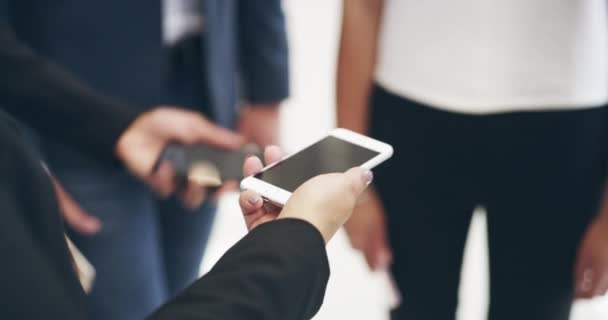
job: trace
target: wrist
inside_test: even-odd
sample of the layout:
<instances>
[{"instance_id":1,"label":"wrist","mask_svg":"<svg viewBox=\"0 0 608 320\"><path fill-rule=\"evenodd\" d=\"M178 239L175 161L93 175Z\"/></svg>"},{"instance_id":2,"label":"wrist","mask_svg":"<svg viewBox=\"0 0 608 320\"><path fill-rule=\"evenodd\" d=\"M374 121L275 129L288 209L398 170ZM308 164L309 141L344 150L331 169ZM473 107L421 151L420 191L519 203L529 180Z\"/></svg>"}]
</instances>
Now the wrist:
<instances>
[{"instance_id":1,"label":"wrist","mask_svg":"<svg viewBox=\"0 0 608 320\"><path fill-rule=\"evenodd\" d=\"M138 120L137 119L128 127L127 127L119 137L116 143L114 151L115 155L119 160L124 162L125 155L128 149L128 145L129 145L132 138L132 128Z\"/></svg>"},{"instance_id":2,"label":"wrist","mask_svg":"<svg viewBox=\"0 0 608 320\"><path fill-rule=\"evenodd\" d=\"M366 117L356 117L352 114L340 114L339 112L338 116L337 127L347 129L364 135L368 135L369 129L369 122Z\"/></svg>"},{"instance_id":3,"label":"wrist","mask_svg":"<svg viewBox=\"0 0 608 320\"><path fill-rule=\"evenodd\" d=\"M151 112L147 111L140 114L131 121L128 126L127 125L116 141L114 148L114 153L117 159L124 163L125 163L125 159L132 144L133 139L136 139L135 135L136 131L135 129L145 116Z\"/></svg>"},{"instance_id":4,"label":"wrist","mask_svg":"<svg viewBox=\"0 0 608 320\"><path fill-rule=\"evenodd\" d=\"M127 149L128 151L128 145L131 138L131 133L130 129L133 124L132 122L131 126L127 127L118 138L116 144L115 143L114 153L116 158L120 161L124 163L125 161L125 153Z\"/></svg>"}]
</instances>

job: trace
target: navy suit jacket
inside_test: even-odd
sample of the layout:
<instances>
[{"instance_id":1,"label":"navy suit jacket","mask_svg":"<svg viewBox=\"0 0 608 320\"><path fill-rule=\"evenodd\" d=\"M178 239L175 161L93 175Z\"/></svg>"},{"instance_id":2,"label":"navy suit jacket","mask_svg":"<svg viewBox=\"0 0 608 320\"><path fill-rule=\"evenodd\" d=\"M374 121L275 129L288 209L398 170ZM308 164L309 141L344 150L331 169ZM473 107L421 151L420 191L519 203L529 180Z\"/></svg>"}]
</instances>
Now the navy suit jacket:
<instances>
[{"instance_id":1,"label":"navy suit jacket","mask_svg":"<svg viewBox=\"0 0 608 320\"><path fill-rule=\"evenodd\" d=\"M162 103L163 84L166 79L166 53L162 45L162 2L158 0L0 0L0 18L13 29L20 39L39 53L67 68L95 89L128 103L146 108ZM237 102L241 97L251 103L278 102L288 96L288 61L285 23L280 0L203 0L203 14L205 21L205 67L211 108L216 122L225 127L232 127L237 114Z\"/></svg>"}]
</instances>

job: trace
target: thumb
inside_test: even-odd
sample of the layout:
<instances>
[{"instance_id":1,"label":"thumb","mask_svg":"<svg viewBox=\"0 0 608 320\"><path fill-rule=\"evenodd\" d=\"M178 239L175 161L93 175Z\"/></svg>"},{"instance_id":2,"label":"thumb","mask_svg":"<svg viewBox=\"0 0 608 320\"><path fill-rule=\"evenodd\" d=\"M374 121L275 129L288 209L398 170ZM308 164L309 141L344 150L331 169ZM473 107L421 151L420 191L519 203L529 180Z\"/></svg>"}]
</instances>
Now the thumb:
<instances>
[{"instance_id":1,"label":"thumb","mask_svg":"<svg viewBox=\"0 0 608 320\"><path fill-rule=\"evenodd\" d=\"M372 181L373 179L373 174L370 170L359 167L354 167L356 168L352 168L344 173L345 180L348 185L349 183L350 190L357 199Z\"/></svg>"},{"instance_id":2,"label":"thumb","mask_svg":"<svg viewBox=\"0 0 608 320\"><path fill-rule=\"evenodd\" d=\"M205 126L198 126L198 133L201 139L200 142L208 144L214 146L222 148L231 149L236 149L242 146L245 142L244 138L240 135L230 130L221 127L214 124L210 122L206 122Z\"/></svg>"}]
</instances>

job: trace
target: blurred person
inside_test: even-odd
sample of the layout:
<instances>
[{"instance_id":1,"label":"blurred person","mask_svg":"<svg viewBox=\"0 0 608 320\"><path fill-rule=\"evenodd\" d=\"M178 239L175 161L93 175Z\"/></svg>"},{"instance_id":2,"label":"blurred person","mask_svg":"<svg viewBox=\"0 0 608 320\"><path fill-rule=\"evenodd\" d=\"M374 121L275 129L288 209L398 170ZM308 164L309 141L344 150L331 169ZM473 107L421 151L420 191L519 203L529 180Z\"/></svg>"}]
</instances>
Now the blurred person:
<instances>
[{"instance_id":1,"label":"blurred person","mask_svg":"<svg viewBox=\"0 0 608 320\"><path fill-rule=\"evenodd\" d=\"M474 1L346 0L344 6L337 81L338 125L384 140L395 148L394 160L378 170L375 189L357 209L346 227L354 246L363 251L372 269L390 266L397 284L404 296L402 306L392 314L395 319L454 319L458 301L458 288L466 236L475 206L483 206L487 213L490 272L489 319L568 319L574 295L588 297L605 292L608 281L608 235L607 214L596 217L605 181L607 160L608 43L607 9L605 0L563 1L542 0ZM577 249L586 229L587 233L577 260Z\"/></svg>"},{"instance_id":2,"label":"blurred person","mask_svg":"<svg viewBox=\"0 0 608 320\"><path fill-rule=\"evenodd\" d=\"M57 3L35 0L2 0L5 19L22 41L40 54L50 58L69 69L93 88L144 110L152 106L165 105L183 106L200 112L217 124L242 134L246 141L266 145L277 142L279 102L288 95L287 52L284 19L279 0L227 0L105 1L64 1ZM174 198L160 201L126 171L105 166L49 139L43 139L43 151L54 175L91 217L78 210L66 210L66 220L72 228L70 236L96 268L97 280L90 297L94 319L139 319L189 284L198 276L199 268L216 210L216 201L205 201L201 208L196 206L204 200L204 193L191 193L181 202ZM239 96L246 101L246 107L240 108Z\"/></svg>"},{"instance_id":3,"label":"blurred person","mask_svg":"<svg viewBox=\"0 0 608 320\"><path fill-rule=\"evenodd\" d=\"M160 167L156 172L153 168L163 146L171 140L186 143L213 142L221 144L230 133L214 126L196 114L181 109L159 108L141 112L96 92L62 69L20 44L6 28L0 28L0 105L4 106L0 111L0 214L0 255L3 259L0 268L1 297L0 319L88 319L89 313L64 234L64 228L52 182L37 153L22 134L20 127L6 112L43 132L69 144L111 166L124 165L136 176L150 184L163 194L174 192L170 172ZM372 180L371 172L356 167L346 172L315 177L298 188L282 210L266 205L260 196L250 191L241 194L240 203L247 227L251 232L228 251L208 274L151 315L149 319L275 319L287 320L309 319L316 313L322 303L329 272L325 244L348 218L363 190ZM244 175L255 174L262 169L262 161L251 156L244 164ZM280 149L271 147L265 153L266 162L274 162L281 158Z\"/></svg>"}]
</instances>

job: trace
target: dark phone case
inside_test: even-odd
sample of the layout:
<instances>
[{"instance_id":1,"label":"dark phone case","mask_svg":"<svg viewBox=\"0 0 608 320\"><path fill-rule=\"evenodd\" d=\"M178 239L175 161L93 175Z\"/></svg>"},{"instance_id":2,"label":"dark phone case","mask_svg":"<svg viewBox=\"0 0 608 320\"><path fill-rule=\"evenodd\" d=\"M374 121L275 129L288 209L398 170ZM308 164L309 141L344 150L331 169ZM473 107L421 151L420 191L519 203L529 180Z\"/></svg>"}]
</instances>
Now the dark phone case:
<instances>
[{"instance_id":1,"label":"dark phone case","mask_svg":"<svg viewBox=\"0 0 608 320\"><path fill-rule=\"evenodd\" d=\"M243 179L242 168L244 160L250 155L261 157L261 149L254 145L248 145L239 150L229 150L217 148L206 145L186 145L175 143L170 143L165 147L156 164L156 168L162 163L166 161L170 162L175 172L177 183L181 186L185 185L192 170L197 164L205 164L210 165L216 169L219 174L219 179L223 182L230 180L235 180L239 181Z\"/></svg>"}]
</instances>

